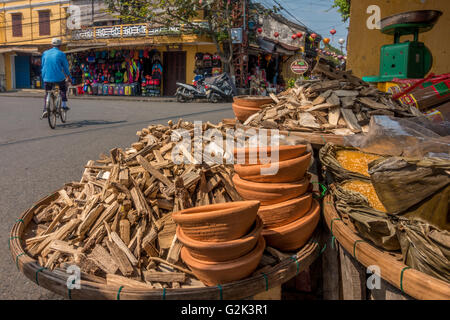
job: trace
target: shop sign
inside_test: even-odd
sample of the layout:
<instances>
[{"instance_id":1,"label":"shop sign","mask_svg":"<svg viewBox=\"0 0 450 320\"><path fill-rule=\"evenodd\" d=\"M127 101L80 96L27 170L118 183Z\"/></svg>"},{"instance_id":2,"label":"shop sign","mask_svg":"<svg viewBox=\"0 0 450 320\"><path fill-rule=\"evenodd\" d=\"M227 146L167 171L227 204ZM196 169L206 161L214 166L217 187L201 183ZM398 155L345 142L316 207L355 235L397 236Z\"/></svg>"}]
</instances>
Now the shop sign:
<instances>
[{"instance_id":1,"label":"shop sign","mask_svg":"<svg viewBox=\"0 0 450 320\"><path fill-rule=\"evenodd\" d=\"M292 72L296 74L300 74L301 75L305 73L308 69L309 68L308 64L305 60L301 59L297 59L293 61L290 67Z\"/></svg>"},{"instance_id":2,"label":"shop sign","mask_svg":"<svg viewBox=\"0 0 450 320\"><path fill-rule=\"evenodd\" d=\"M79 30L74 30L72 33L72 39L75 40L86 40L93 39L94 33L92 27L91 29Z\"/></svg>"},{"instance_id":3,"label":"shop sign","mask_svg":"<svg viewBox=\"0 0 450 320\"><path fill-rule=\"evenodd\" d=\"M98 38L113 38L120 37L121 35L121 27L119 26L115 26L111 27L97 28L95 30L95 37Z\"/></svg>"},{"instance_id":4,"label":"shop sign","mask_svg":"<svg viewBox=\"0 0 450 320\"><path fill-rule=\"evenodd\" d=\"M122 33L123 37L133 37L146 36L147 32L147 25L143 24L145 25L141 25L123 26L122 29Z\"/></svg>"},{"instance_id":5,"label":"shop sign","mask_svg":"<svg viewBox=\"0 0 450 320\"><path fill-rule=\"evenodd\" d=\"M148 30L148 35L154 36L159 35L167 34L172 33L180 33L180 27L178 26L176 27L170 27L168 28L164 27L152 28Z\"/></svg>"}]
</instances>

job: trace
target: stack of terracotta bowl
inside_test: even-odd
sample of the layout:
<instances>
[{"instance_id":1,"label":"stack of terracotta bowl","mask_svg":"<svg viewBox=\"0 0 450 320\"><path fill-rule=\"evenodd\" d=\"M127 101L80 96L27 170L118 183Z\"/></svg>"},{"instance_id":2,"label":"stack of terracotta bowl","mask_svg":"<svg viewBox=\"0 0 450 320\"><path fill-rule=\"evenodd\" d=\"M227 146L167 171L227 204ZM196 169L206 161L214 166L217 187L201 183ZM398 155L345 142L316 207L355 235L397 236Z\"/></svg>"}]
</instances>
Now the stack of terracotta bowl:
<instances>
[{"instance_id":1,"label":"stack of terracotta bowl","mask_svg":"<svg viewBox=\"0 0 450 320\"><path fill-rule=\"evenodd\" d=\"M233 98L234 103L232 105L236 118L242 122L246 122L244 121L253 114L261 110L262 106L273 102L273 98L262 96L237 96Z\"/></svg>"},{"instance_id":2,"label":"stack of terracotta bowl","mask_svg":"<svg viewBox=\"0 0 450 320\"><path fill-rule=\"evenodd\" d=\"M261 234L263 227L262 221L257 214L260 205L259 201L236 201L238 202L225 203L196 207L172 213L173 220L178 224L176 232L178 239L183 245L181 252L181 258L190 268L197 278L207 285L217 285L242 279L250 275L258 266L265 248L265 241Z\"/></svg>"},{"instance_id":3,"label":"stack of terracotta bowl","mask_svg":"<svg viewBox=\"0 0 450 320\"><path fill-rule=\"evenodd\" d=\"M245 152L245 164L235 164L235 174L233 180L236 189L244 200L259 200L261 204L258 213L263 222L264 226L262 233L266 241L267 245L283 251L291 251L299 248L304 245L311 236L318 223L320 216L320 208L318 202L312 198L310 181L310 177L306 172L310 162L311 153L306 151L306 145L296 145L292 146L267 147L259 148L247 148L243 151L236 149L234 153L239 162L238 152ZM269 167L272 163L263 164L259 158L259 154L267 154L269 159L276 147L279 153L278 172L272 175L261 175L261 169ZM250 154L257 155L257 164L250 164Z\"/></svg>"}]
</instances>

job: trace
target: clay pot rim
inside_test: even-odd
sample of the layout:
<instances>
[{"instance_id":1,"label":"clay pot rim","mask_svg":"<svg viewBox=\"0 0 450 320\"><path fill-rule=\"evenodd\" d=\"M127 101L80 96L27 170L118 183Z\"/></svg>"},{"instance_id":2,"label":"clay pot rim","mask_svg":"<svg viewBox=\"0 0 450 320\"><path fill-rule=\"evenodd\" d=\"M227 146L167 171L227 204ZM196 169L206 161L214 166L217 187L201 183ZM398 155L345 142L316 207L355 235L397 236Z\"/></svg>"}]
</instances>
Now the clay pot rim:
<instances>
[{"instance_id":1,"label":"clay pot rim","mask_svg":"<svg viewBox=\"0 0 450 320\"><path fill-rule=\"evenodd\" d=\"M305 200L307 198L312 197L312 193L308 193L310 192L303 194L298 197L281 202L275 204L260 206L258 213L263 213L266 211L270 211L276 208L282 208L286 206L289 206L297 202L301 202Z\"/></svg>"},{"instance_id":2,"label":"clay pot rim","mask_svg":"<svg viewBox=\"0 0 450 320\"><path fill-rule=\"evenodd\" d=\"M304 216L288 224L279 227L267 228L263 229L262 234L264 236L273 236L277 235L280 236L287 233L291 232L297 229L302 225L306 225L311 222L320 211L320 206L319 202L314 198L312 202L311 209Z\"/></svg>"},{"instance_id":3,"label":"clay pot rim","mask_svg":"<svg viewBox=\"0 0 450 320\"><path fill-rule=\"evenodd\" d=\"M237 209L242 209L237 211L242 211L250 209L254 207L258 206L255 211L259 210L260 201L256 200L248 200L246 201L238 201L222 203L208 205L195 207L186 209L176 212L172 213L172 217L178 224L187 222L190 223L195 223L196 220L212 219L228 215Z\"/></svg>"},{"instance_id":4,"label":"clay pot rim","mask_svg":"<svg viewBox=\"0 0 450 320\"><path fill-rule=\"evenodd\" d=\"M232 107L237 108L247 109L249 110L256 111L260 111L261 109L261 107L257 107L247 106L240 105L236 103L232 103Z\"/></svg>"},{"instance_id":5,"label":"clay pot rim","mask_svg":"<svg viewBox=\"0 0 450 320\"><path fill-rule=\"evenodd\" d=\"M181 258L188 266L192 268L201 270L214 272L226 270L230 268L235 268L240 266L238 265L245 265L251 262L257 254L264 252L266 246L266 242L263 236L261 234L255 247L245 255L235 259L222 262L216 262L200 260L193 257L192 256L187 248L183 247L181 251ZM184 261L187 255L189 262Z\"/></svg>"},{"instance_id":6,"label":"clay pot rim","mask_svg":"<svg viewBox=\"0 0 450 320\"><path fill-rule=\"evenodd\" d=\"M236 100L244 100L254 102L269 101L268 103L271 103L275 101L271 98L272 97L253 95L240 95L233 97L233 101L236 102Z\"/></svg>"},{"instance_id":7,"label":"clay pot rim","mask_svg":"<svg viewBox=\"0 0 450 320\"><path fill-rule=\"evenodd\" d=\"M278 189L295 188L304 186L305 183L311 183L309 182L311 175L307 173L302 179L297 181L291 182L279 182L275 183L269 182L257 182L248 180L241 178L236 172L232 179L232 180L236 179L238 182L243 181L248 187L247 189L251 189L257 191L265 191L269 189L275 191ZM239 185L242 187L242 183ZM232 182L237 184L234 181Z\"/></svg>"},{"instance_id":8,"label":"clay pot rim","mask_svg":"<svg viewBox=\"0 0 450 320\"><path fill-rule=\"evenodd\" d=\"M234 157L236 158L238 151L244 149L244 155L246 155L250 153L251 152L263 150L267 150L268 152L272 152L272 148L279 149L279 152L283 151L287 151L304 148L305 148L305 151L307 147L308 146L299 144L297 145L289 145L269 146L248 147L238 148L234 148L233 151ZM259 156L259 151L258 154ZM303 152L302 155L304 154Z\"/></svg>"},{"instance_id":9,"label":"clay pot rim","mask_svg":"<svg viewBox=\"0 0 450 320\"><path fill-rule=\"evenodd\" d=\"M284 166L288 167L298 162L301 162L307 159L307 158L311 158L311 152L306 152L306 153L298 157L286 160L276 162L274 162L279 164L279 167ZM254 167L250 169L253 169L270 167L272 163L269 163L265 164L235 164L234 167L235 171L237 171L242 168L242 169L246 169L249 167ZM237 168L238 170L235 169Z\"/></svg>"},{"instance_id":10,"label":"clay pot rim","mask_svg":"<svg viewBox=\"0 0 450 320\"><path fill-rule=\"evenodd\" d=\"M185 235L181 227L177 226L176 230L176 234L179 240L184 246L188 248L199 249L207 249L212 247L213 245L215 249L227 249L225 248L234 249L231 247L239 246L252 241L257 236L259 237L261 233L264 226L262 219L257 215L255 221L252 228L247 234L240 238L234 240L215 242L217 241L202 241L193 239ZM188 246L184 240L185 239L189 242Z\"/></svg>"}]
</instances>

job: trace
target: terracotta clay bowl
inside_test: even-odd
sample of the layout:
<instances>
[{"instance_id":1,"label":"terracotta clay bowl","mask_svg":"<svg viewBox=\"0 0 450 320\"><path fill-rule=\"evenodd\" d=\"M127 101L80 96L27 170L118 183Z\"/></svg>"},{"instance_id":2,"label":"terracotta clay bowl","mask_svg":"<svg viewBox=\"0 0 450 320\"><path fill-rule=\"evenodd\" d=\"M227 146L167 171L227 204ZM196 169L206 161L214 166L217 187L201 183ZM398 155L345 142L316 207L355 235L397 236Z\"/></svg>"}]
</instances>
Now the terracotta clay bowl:
<instances>
[{"instance_id":1,"label":"terracotta clay bowl","mask_svg":"<svg viewBox=\"0 0 450 320\"><path fill-rule=\"evenodd\" d=\"M260 237L263 226L262 220L257 216L254 224L249 233L239 239L221 242L214 242L214 243L202 241L194 240L186 236L181 228L177 227L176 233L179 241L189 250L190 255L194 258L202 261L221 262L236 259L246 254L255 248L257 242Z\"/></svg>"},{"instance_id":2,"label":"terracotta clay bowl","mask_svg":"<svg viewBox=\"0 0 450 320\"><path fill-rule=\"evenodd\" d=\"M309 166L311 157L311 153L309 152L299 157L282 161L275 163L248 165L244 165L238 164L234 165L234 170L240 177L242 179L255 182L269 182L276 183L297 181L303 178ZM261 174L261 169L268 169L269 167L278 165L278 169L275 174L269 174L265 175Z\"/></svg>"},{"instance_id":3,"label":"terracotta clay bowl","mask_svg":"<svg viewBox=\"0 0 450 320\"><path fill-rule=\"evenodd\" d=\"M243 158L244 163L238 163L248 165L250 164L250 155L254 155L256 159L256 164L261 164L260 156L262 156L264 161L265 160L271 161L272 152L278 150L278 161L282 161L291 159L296 158L304 154L306 150L306 145L281 145L277 147L273 146L256 147L238 148L234 149L234 155L235 163L242 160L238 159L238 155L241 153L243 154L239 156ZM264 159L265 156L268 159Z\"/></svg>"},{"instance_id":4,"label":"terracotta clay bowl","mask_svg":"<svg viewBox=\"0 0 450 320\"><path fill-rule=\"evenodd\" d=\"M202 281L205 285L210 286L227 283L242 279L252 274L257 267L262 257L266 245L264 238L260 236L255 248L242 257L224 262L212 262L199 260L195 258L190 254L189 250L184 246L181 250L181 258L189 267L197 278Z\"/></svg>"},{"instance_id":5,"label":"terracotta clay bowl","mask_svg":"<svg viewBox=\"0 0 450 320\"><path fill-rule=\"evenodd\" d=\"M234 113L237 119L242 122L245 122L246 119L252 115L260 111L262 109L258 107L247 107L243 106L233 103L232 106Z\"/></svg>"},{"instance_id":6,"label":"terracotta clay bowl","mask_svg":"<svg viewBox=\"0 0 450 320\"><path fill-rule=\"evenodd\" d=\"M317 200L313 199L312 207L311 208L306 215L290 223L283 226L272 228L263 229L262 233L267 243L267 245L283 251L292 251L298 249L306 243L314 231L320 219L320 206Z\"/></svg>"},{"instance_id":7,"label":"terracotta clay bowl","mask_svg":"<svg viewBox=\"0 0 450 320\"><path fill-rule=\"evenodd\" d=\"M236 173L232 180L237 191L241 196L243 198L247 200L259 200L263 206L275 204L295 198L305 193L308 189L310 184L309 182L310 176L308 175L299 181L290 183L267 183L253 182L241 179Z\"/></svg>"},{"instance_id":8,"label":"terracotta clay bowl","mask_svg":"<svg viewBox=\"0 0 450 320\"><path fill-rule=\"evenodd\" d=\"M247 234L255 221L260 204L259 201L237 201L232 202L208 205L186 209L172 214L173 219L182 229L185 235L190 238L195 240L215 242L235 240Z\"/></svg>"},{"instance_id":9,"label":"terracotta clay bowl","mask_svg":"<svg viewBox=\"0 0 450 320\"><path fill-rule=\"evenodd\" d=\"M312 193L307 193L297 198L291 199L277 204L266 206L260 206L258 213L258 215L262 220L264 224L264 228L270 228L279 227L290 223L302 217L310 210L312 202Z\"/></svg>"},{"instance_id":10,"label":"terracotta clay bowl","mask_svg":"<svg viewBox=\"0 0 450 320\"><path fill-rule=\"evenodd\" d=\"M263 96L242 95L240 96L235 96L233 99L234 103L243 107L247 107L258 108L263 105L267 104L274 103L273 99L269 97Z\"/></svg>"}]
</instances>

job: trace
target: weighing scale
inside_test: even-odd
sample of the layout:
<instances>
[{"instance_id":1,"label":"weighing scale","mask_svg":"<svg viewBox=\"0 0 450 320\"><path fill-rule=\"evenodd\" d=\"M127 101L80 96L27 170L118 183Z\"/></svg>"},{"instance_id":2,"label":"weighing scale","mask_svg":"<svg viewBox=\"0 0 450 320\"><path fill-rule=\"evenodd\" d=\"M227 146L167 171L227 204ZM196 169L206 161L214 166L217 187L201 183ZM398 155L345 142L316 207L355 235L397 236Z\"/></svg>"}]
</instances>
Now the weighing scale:
<instances>
[{"instance_id":1,"label":"weighing scale","mask_svg":"<svg viewBox=\"0 0 450 320\"><path fill-rule=\"evenodd\" d=\"M443 12L434 10L422 10L402 13L387 17L380 21L381 32L385 34L394 36L394 43L382 46L380 56L380 71L379 76L367 76L362 79L367 82L385 82L392 81L393 78L405 79L410 78L424 78L426 74L430 71L433 61L432 55L429 49L421 42L419 42L419 33L429 32L434 26ZM415 40L400 42L400 36L413 35Z\"/></svg>"}]
</instances>

